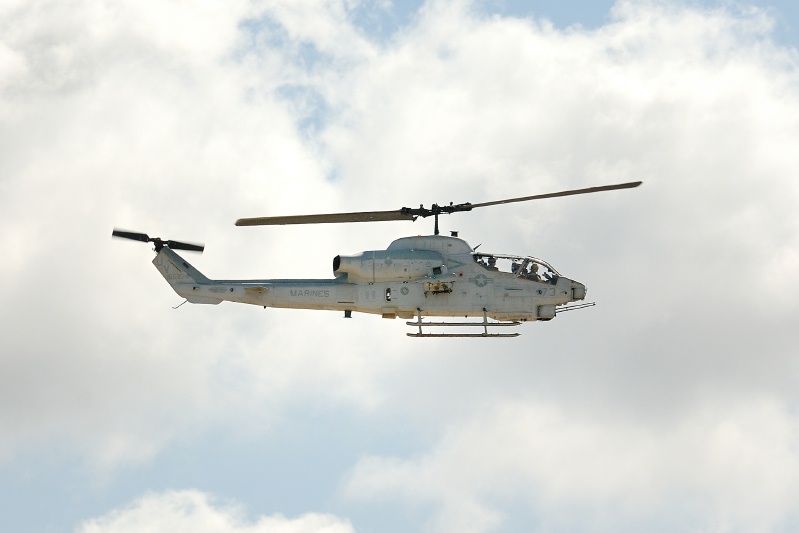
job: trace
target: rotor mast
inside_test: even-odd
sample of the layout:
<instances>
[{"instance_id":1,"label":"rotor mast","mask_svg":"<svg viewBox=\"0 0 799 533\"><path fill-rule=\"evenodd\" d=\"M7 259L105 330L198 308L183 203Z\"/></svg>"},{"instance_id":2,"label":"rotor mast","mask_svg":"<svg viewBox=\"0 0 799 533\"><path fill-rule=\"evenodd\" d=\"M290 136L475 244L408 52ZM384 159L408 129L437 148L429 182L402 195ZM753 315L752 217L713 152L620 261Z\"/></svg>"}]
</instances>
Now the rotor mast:
<instances>
[{"instance_id":1,"label":"rotor mast","mask_svg":"<svg viewBox=\"0 0 799 533\"><path fill-rule=\"evenodd\" d=\"M422 205L417 209L407 208L403 208L399 211L404 214L411 215L415 218L421 217L425 218L430 216L434 216L434 235L439 235L439 214L450 214L457 212L469 211L473 208L471 203L455 204L451 203L447 206L439 206L438 204L434 204L428 209Z\"/></svg>"}]
</instances>

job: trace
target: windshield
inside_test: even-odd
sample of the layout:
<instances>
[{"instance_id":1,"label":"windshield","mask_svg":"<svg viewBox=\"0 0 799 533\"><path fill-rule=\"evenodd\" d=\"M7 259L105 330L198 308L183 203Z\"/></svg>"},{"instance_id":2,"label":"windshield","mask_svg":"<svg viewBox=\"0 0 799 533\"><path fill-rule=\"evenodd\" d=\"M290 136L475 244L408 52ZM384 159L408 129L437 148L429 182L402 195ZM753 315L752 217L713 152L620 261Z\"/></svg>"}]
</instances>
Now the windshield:
<instances>
[{"instance_id":1,"label":"windshield","mask_svg":"<svg viewBox=\"0 0 799 533\"><path fill-rule=\"evenodd\" d=\"M472 255L477 264L488 270L508 273L520 278L533 281L555 283L560 275L550 264L545 261L529 256L523 257L498 254L480 253L476 253Z\"/></svg>"}]
</instances>

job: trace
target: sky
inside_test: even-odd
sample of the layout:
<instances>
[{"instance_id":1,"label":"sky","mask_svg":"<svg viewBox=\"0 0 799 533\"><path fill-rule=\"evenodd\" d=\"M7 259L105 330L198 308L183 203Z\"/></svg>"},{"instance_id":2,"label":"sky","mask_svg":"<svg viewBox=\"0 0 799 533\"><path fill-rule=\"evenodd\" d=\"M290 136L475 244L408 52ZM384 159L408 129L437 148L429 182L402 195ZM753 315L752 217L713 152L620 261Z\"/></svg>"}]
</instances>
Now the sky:
<instances>
[{"instance_id":1,"label":"sky","mask_svg":"<svg viewBox=\"0 0 799 533\"><path fill-rule=\"evenodd\" d=\"M341 0L182 2L9 0L0 7L0 406L0 531L116 533L135 531L242 533L681 531L791 531L799 528L799 303L799 51L799 6L787 1L375 1ZM395 238L432 232L431 221L279 228L235 228L239 217L389 209L444 202L479 202L641 179L638 189L503 206L443 218L440 223L483 251L542 257L567 276L585 283L595 307L524 326L515 339L411 339L402 320L233 305L184 305L152 266L149 245L110 238L114 226L207 245L204 254L186 257L210 278L331 278L333 256L385 248Z\"/></svg>"}]
</instances>

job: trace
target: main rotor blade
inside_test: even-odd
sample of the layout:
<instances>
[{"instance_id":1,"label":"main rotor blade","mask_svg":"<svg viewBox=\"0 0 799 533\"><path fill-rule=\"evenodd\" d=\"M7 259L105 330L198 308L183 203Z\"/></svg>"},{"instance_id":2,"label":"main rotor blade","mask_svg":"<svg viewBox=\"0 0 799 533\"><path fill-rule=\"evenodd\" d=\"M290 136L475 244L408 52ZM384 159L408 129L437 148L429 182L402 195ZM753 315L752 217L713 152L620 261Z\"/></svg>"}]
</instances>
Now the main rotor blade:
<instances>
[{"instance_id":1,"label":"main rotor blade","mask_svg":"<svg viewBox=\"0 0 799 533\"><path fill-rule=\"evenodd\" d=\"M469 211L475 208L503 204L540 199L575 195L620 189L632 188L640 186L642 181L619 184L601 186L572 190L473 204L469 203L445 206L433 205L429 210L421 206L417 209L403 208L399 210L305 215L245 218L236 220L236 226L283 225L333 223L368 222L404 220L414 221L418 217L438 216L442 214L450 214L456 212Z\"/></svg>"},{"instance_id":2,"label":"main rotor blade","mask_svg":"<svg viewBox=\"0 0 799 533\"><path fill-rule=\"evenodd\" d=\"M475 208L480 207L519 202L541 199L568 196L593 193L612 190L634 188L641 185L643 181L632 182L613 185L609 185L601 186L557 192L502 200L481 203L471 204L471 208Z\"/></svg>"},{"instance_id":3,"label":"main rotor blade","mask_svg":"<svg viewBox=\"0 0 799 533\"><path fill-rule=\"evenodd\" d=\"M278 225L284 225L330 223L369 222L383 221L406 220L414 221L417 218L411 214L405 213L400 210L393 211L384 211L341 213L286 216L243 218L236 221L235 226Z\"/></svg>"}]
</instances>

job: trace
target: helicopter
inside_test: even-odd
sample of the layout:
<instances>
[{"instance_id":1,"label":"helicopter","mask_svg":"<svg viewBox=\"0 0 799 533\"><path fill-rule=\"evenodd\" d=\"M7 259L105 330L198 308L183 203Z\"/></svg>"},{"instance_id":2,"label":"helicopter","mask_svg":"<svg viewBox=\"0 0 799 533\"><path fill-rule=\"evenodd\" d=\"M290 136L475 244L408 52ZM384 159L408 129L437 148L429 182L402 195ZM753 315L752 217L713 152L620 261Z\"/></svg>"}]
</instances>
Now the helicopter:
<instances>
[{"instance_id":1,"label":"helicopter","mask_svg":"<svg viewBox=\"0 0 799 533\"><path fill-rule=\"evenodd\" d=\"M587 292L585 284L563 276L545 260L531 256L479 252L454 232L449 236L439 235L439 216L497 205L639 187L642 182L637 181L486 202L423 206L398 210L244 218L236 220L236 226L250 226L395 221L414 221L418 218L434 217L434 235L396 238L385 250L366 251L353 255L338 255L332 260L334 279L281 279L221 280L209 279L174 250L203 252L203 245L163 239L136 232L114 229L111 236L154 244L155 257L152 262L178 295L193 304L218 304L225 301L277 308L343 311L345 318L352 318L352 312L375 314L388 319L402 318L412 328L409 337L515 337L521 334L503 328L518 326L525 322L553 320L557 314L596 305L584 302ZM425 317L464 317L466 321L431 322Z\"/></svg>"}]
</instances>

